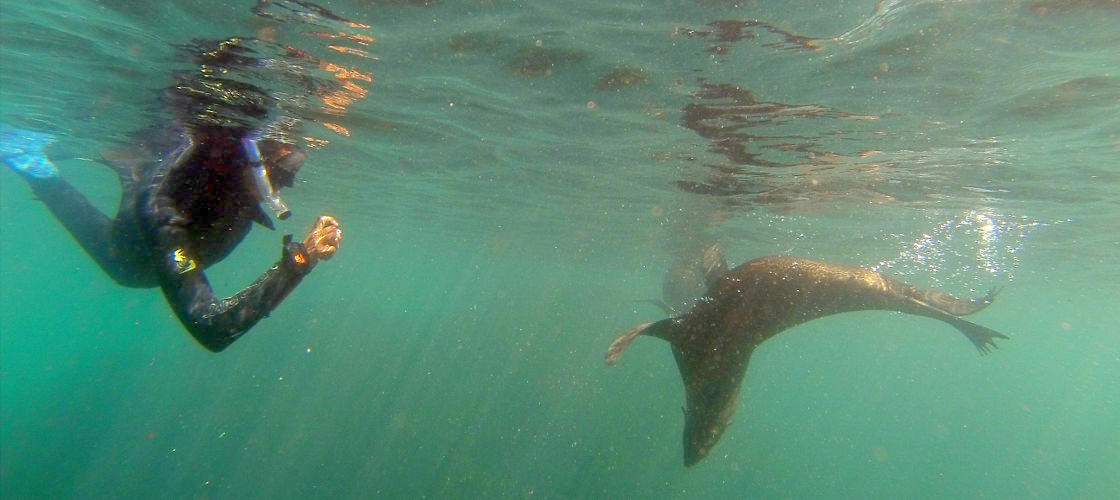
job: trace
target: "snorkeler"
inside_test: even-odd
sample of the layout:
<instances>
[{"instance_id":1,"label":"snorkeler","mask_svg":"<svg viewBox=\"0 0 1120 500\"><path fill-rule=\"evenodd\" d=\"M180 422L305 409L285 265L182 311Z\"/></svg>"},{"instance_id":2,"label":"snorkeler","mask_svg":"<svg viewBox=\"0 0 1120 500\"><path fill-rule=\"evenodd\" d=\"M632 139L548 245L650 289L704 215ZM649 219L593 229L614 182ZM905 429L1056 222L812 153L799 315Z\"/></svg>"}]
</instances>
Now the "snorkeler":
<instances>
[{"instance_id":1,"label":"snorkeler","mask_svg":"<svg viewBox=\"0 0 1120 500\"><path fill-rule=\"evenodd\" d=\"M201 345L214 352L223 350L274 309L320 261L333 257L343 236L337 219L321 215L303 242L293 242L290 235L284 237L280 260L249 286L227 299L216 297L203 271L228 255L241 242L255 222L274 228L262 205L266 205L282 220L289 214L277 191L291 186L307 155L297 147L274 138L260 139L250 131L229 127L192 126L181 136L179 148L135 168L115 165L122 184L121 204L115 218L109 219L63 178L45 152L54 136L0 124L0 160L24 178L37 196L97 264L119 284L129 287L160 287L179 319Z\"/></svg>"}]
</instances>

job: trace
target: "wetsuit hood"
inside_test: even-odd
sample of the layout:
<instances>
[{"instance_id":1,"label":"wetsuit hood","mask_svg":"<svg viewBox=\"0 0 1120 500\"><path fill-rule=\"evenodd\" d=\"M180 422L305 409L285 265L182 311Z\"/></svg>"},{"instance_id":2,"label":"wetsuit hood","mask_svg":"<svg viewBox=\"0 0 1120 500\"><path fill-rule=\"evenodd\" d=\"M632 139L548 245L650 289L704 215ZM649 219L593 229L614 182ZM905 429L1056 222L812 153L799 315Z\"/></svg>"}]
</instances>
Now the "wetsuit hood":
<instances>
[{"instance_id":1,"label":"wetsuit hood","mask_svg":"<svg viewBox=\"0 0 1120 500\"><path fill-rule=\"evenodd\" d=\"M269 176L273 189L279 190L280 188L293 186L295 177L305 161L307 156L305 152L296 145L284 143L276 140L265 139L258 144L263 161L268 168Z\"/></svg>"}]
</instances>

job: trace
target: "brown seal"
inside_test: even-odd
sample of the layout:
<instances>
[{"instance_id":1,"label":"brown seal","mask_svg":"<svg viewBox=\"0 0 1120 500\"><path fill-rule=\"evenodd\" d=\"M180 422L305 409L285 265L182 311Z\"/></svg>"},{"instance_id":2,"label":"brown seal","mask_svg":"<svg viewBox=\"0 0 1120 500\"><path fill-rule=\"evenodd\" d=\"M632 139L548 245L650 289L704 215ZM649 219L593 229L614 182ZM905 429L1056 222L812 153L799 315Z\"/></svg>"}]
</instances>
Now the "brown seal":
<instances>
[{"instance_id":1,"label":"brown seal","mask_svg":"<svg viewBox=\"0 0 1120 500\"><path fill-rule=\"evenodd\" d=\"M716 242L690 247L676 258L666 273L663 281L662 300L651 299L643 301L654 304L663 310L667 316L676 316L689 310L727 271L723 246Z\"/></svg>"},{"instance_id":2,"label":"brown seal","mask_svg":"<svg viewBox=\"0 0 1120 500\"><path fill-rule=\"evenodd\" d=\"M628 345L639 335L649 335L669 341L686 389L685 425L683 437L685 466L691 466L703 459L718 441L734 413L739 392L751 353L763 341L793 326L818 318L843 312L866 310L889 310L934 318L958 328L983 355L995 347L993 338L1008 338L1002 334L958 317L977 312L991 303L995 291L979 299L963 299L947 294L915 287L869 270L792 257L770 256L749 261L723 275L688 312L677 317L640 325L625 332L609 346L606 358L608 364L614 365Z\"/></svg>"}]
</instances>

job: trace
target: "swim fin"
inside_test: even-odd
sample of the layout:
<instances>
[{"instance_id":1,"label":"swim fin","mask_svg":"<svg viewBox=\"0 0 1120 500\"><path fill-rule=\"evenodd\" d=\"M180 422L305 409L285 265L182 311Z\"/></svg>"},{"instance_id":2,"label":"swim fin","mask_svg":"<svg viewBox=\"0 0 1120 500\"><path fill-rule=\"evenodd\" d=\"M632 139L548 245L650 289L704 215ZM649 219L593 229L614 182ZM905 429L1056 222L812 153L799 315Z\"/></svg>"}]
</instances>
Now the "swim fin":
<instances>
[{"instance_id":1,"label":"swim fin","mask_svg":"<svg viewBox=\"0 0 1120 500\"><path fill-rule=\"evenodd\" d=\"M16 172L30 179L48 179L58 176L58 169L47 157L42 148L54 141L54 136L48 134L12 127L6 124L0 124L0 159Z\"/></svg>"}]
</instances>

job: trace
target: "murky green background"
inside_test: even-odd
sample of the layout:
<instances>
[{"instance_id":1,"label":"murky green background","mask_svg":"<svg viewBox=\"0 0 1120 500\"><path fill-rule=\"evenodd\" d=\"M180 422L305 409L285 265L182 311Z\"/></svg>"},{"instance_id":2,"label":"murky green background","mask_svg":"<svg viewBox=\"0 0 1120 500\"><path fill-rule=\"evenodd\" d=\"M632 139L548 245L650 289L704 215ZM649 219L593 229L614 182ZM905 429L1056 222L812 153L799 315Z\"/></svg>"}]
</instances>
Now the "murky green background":
<instances>
[{"instance_id":1,"label":"murky green background","mask_svg":"<svg viewBox=\"0 0 1120 500\"><path fill-rule=\"evenodd\" d=\"M1120 266L1120 4L1114 1L792 2L665 1L661 2L350 2L321 3L343 17L369 23L369 58L322 52L374 76L367 96L337 120L349 137L311 122L306 134L330 143L311 152L298 187L284 194L295 214L274 233L259 229L208 275L219 293L233 294L278 259L282 232L302 233L318 213L340 218L346 237L337 258L321 264L275 312L224 353L208 354L180 327L158 291L122 289L103 276L11 171L0 174L0 492L6 498L544 497L549 498L1112 498L1120 488ZM1001 286L996 303L971 319L1012 336L983 358L951 326L885 311L844 314L805 324L768 341L754 354L734 423L709 458L692 469L681 467L682 387L670 351L661 340L640 338L616 368L602 363L606 346L625 328L663 315L640 299L659 298L663 274L677 253L701 236L723 242L732 264L775 252L877 268L910 282L968 296ZM111 212L119 195L111 172L89 160L151 121L177 45L195 38L268 35L298 46L329 43L309 26L281 25L251 14L252 2L45 1L32 5L5 0L0 3L0 110L4 122L58 134L62 175ZM685 114L705 84L749 89L759 104L721 122L756 160L731 157L715 140L686 127ZM735 40L720 41L711 21L754 19L768 23ZM642 69L635 85L599 90L596 81L617 68ZM551 50L546 72L526 72L523 57L535 48ZM811 50L781 33L816 38Z\"/></svg>"}]
</instances>

